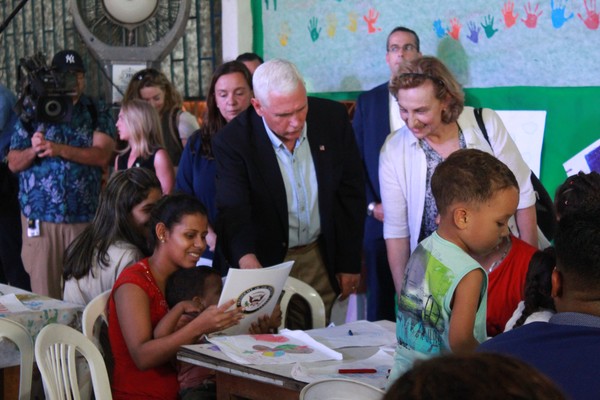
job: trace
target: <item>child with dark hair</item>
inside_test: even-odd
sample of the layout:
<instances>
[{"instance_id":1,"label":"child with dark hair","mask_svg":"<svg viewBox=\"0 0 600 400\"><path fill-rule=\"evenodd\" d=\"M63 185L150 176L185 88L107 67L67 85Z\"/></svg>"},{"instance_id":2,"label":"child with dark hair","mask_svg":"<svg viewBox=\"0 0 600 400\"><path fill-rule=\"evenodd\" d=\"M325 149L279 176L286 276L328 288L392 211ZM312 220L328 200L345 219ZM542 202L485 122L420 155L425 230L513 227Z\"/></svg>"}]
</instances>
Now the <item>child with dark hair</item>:
<instances>
[{"instance_id":1,"label":"child with dark hair","mask_svg":"<svg viewBox=\"0 0 600 400\"><path fill-rule=\"evenodd\" d=\"M556 264L556 260L554 248L549 247L542 251L537 251L531 258L528 271L526 277L524 300L520 302L512 317L506 324L505 331L533 322L547 322L556 311L551 294L551 278L552 272Z\"/></svg>"},{"instance_id":2,"label":"child with dark hair","mask_svg":"<svg viewBox=\"0 0 600 400\"><path fill-rule=\"evenodd\" d=\"M600 204L600 174L594 171L587 174L580 171L578 174L568 177L562 185L558 187L555 196L555 205L558 219L570 212L579 209L582 205L591 204Z\"/></svg>"},{"instance_id":3,"label":"child with dark hair","mask_svg":"<svg viewBox=\"0 0 600 400\"><path fill-rule=\"evenodd\" d=\"M434 399L457 400L481 399L492 400L522 399L537 400L565 400L566 396L562 393L554 382L536 369L524 362L509 356L497 354L481 354L445 355L437 358L416 363L414 367L395 382L384 396L382 400L417 400Z\"/></svg>"},{"instance_id":4,"label":"child with dark hair","mask_svg":"<svg viewBox=\"0 0 600 400\"><path fill-rule=\"evenodd\" d=\"M439 164L432 176L431 187L439 214L439 226L432 235L420 242L410 257L403 275L404 279L398 298L398 307L396 329L398 343L394 357L395 363L390 375L390 382L412 367L414 360L428 358L448 352L463 353L473 351L486 337L487 273L470 254L483 255L493 251L509 234L508 220L516 211L519 199L518 184L513 173L506 165L488 153L473 149L462 149L453 153Z\"/></svg>"},{"instance_id":5,"label":"child with dark hair","mask_svg":"<svg viewBox=\"0 0 600 400\"><path fill-rule=\"evenodd\" d=\"M222 279L219 273L211 267L201 266L190 269L180 269L171 275L167 281L165 295L169 308L175 308L177 304L189 302L201 312L210 306L217 305L223 288ZM178 379L180 387L179 400L207 400L216 398L216 390L213 370L183 362L178 364ZM169 335L187 325L199 312L185 313L181 315L174 314L165 316L158 324L154 330L154 337L159 338ZM260 318L258 323L253 324L250 329L251 334L273 332L281 324L281 312L278 305L271 316L265 315Z\"/></svg>"},{"instance_id":6,"label":"child with dark hair","mask_svg":"<svg viewBox=\"0 0 600 400\"><path fill-rule=\"evenodd\" d=\"M176 370L173 365L178 349L183 345L196 343L203 335L225 329L238 323L242 316L240 307L232 307L236 302L232 299L219 307L212 305L202 309L191 302L180 302L170 309L164 296L168 278L179 270L196 268L196 264L206 246L205 238L208 231L206 210L199 200L189 195L177 194L163 197L152 210L150 218L149 247L153 250L152 255L125 269L119 276L113 287L108 304L108 325L110 342L115 363L111 386L113 399L132 400L137 399L178 400L179 387ZM197 314L176 332L160 337L154 336L154 330L162 319L177 320L186 313Z\"/></svg>"}]
</instances>

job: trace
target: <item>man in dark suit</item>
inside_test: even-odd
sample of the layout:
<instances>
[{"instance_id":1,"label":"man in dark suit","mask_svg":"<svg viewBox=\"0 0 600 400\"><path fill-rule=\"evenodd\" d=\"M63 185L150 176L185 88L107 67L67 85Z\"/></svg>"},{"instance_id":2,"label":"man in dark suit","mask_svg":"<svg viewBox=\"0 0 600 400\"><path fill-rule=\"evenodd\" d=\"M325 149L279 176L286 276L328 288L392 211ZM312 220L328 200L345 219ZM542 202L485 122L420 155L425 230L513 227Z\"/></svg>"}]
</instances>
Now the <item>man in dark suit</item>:
<instances>
[{"instance_id":1,"label":"man in dark suit","mask_svg":"<svg viewBox=\"0 0 600 400\"><path fill-rule=\"evenodd\" d=\"M302 78L292 63L282 60L271 60L258 67L253 76L254 95L253 106L233 120L214 138L213 149L217 163L216 200L218 211L217 226L218 244L230 266L244 268L259 268L279 263L285 260L295 260L291 275L313 286L325 301L327 318L337 293L341 293L343 299L356 290L359 283L361 242L363 233L365 201L363 173L355 140L345 107L336 102L308 97Z\"/></svg>"},{"instance_id":2,"label":"man in dark suit","mask_svg":"<svg viewBox=\"0 0 600 400\"><path fill-rule=\"evenodd\" d=\"M397 103L388 90L388 81L368 91L363 93L357 99L353 124L354 130L366 173L367 213L363 245L365 263L367 271L367 319L372 321L384 319L395 320L394 305L394 286L387 258L385 242L383 238L383 211L380 194L378 172L379 156L380 150L388 134L405 125L400 116ZM421 55L419 48L419 38L415 32L405 27L395 27L388 36L386 48L386 61L393 77L401 63L413 60Z\"/></svg>"}]
</instances>

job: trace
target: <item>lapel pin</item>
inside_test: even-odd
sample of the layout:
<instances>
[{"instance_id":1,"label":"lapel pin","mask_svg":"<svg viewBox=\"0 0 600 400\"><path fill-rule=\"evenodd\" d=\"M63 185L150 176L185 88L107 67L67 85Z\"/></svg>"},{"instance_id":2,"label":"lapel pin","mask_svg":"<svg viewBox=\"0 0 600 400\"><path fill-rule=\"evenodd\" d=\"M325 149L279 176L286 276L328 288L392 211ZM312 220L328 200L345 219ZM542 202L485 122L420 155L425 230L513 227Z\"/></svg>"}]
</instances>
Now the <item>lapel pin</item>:
<instances>
[{"instance_id":1,"label":"lapel pin","mask_svg":"<svg viewBox=\"0 0 600 400\"><path fill-rule=\"evenodd\" d=\"M324 145L320 145L319 148L320 151L325 151L325 146Z\"/></svg>"}]
</instances>

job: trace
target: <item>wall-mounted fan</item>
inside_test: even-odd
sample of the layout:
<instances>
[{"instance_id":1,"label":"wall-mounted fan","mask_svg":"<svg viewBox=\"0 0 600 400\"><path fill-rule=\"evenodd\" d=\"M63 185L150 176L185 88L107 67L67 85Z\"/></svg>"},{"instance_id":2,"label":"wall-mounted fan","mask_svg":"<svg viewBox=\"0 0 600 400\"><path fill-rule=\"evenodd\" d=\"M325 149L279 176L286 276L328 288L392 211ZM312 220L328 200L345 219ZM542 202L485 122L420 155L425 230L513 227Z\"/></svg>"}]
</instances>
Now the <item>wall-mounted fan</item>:
<instances>
[{"instance_id":1,"label":"wall-mounted fan","mask_svg":"<svg viewBox=\"0 0 600 400\"><path fill-rule=\"evenodd\" d=\"M191 7L191 0L71 0L70 9L73 16L74 24L93 56L108 70L112 70L111 66L132 64L139 68L143 64L147 66L159 67L160 61L169 54L185 31Z\"/></svg>"}]
</instances>

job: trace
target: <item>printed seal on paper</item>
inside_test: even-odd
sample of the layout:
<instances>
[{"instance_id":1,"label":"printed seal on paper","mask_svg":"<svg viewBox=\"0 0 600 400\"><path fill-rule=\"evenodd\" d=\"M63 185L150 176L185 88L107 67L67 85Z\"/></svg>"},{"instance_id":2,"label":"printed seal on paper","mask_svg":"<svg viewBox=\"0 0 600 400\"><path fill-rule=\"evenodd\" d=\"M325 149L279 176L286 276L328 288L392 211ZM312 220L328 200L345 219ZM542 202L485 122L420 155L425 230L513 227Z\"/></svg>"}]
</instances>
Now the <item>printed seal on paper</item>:
<instances>
[{"instance_id":1,"label":"printed seal on paper","mask_svg":"<svg viewBox=\"0 0 600 400\"><path fill-rule=\"evenodd\" d=\"M260 285L249 288L245 291L238 297L237 302L237 307L244 307L244 314L250 314L255 312L259 310L265 306L273 296L274 291L274 287L270 285Z\"/></svg>"}]
</instances>

